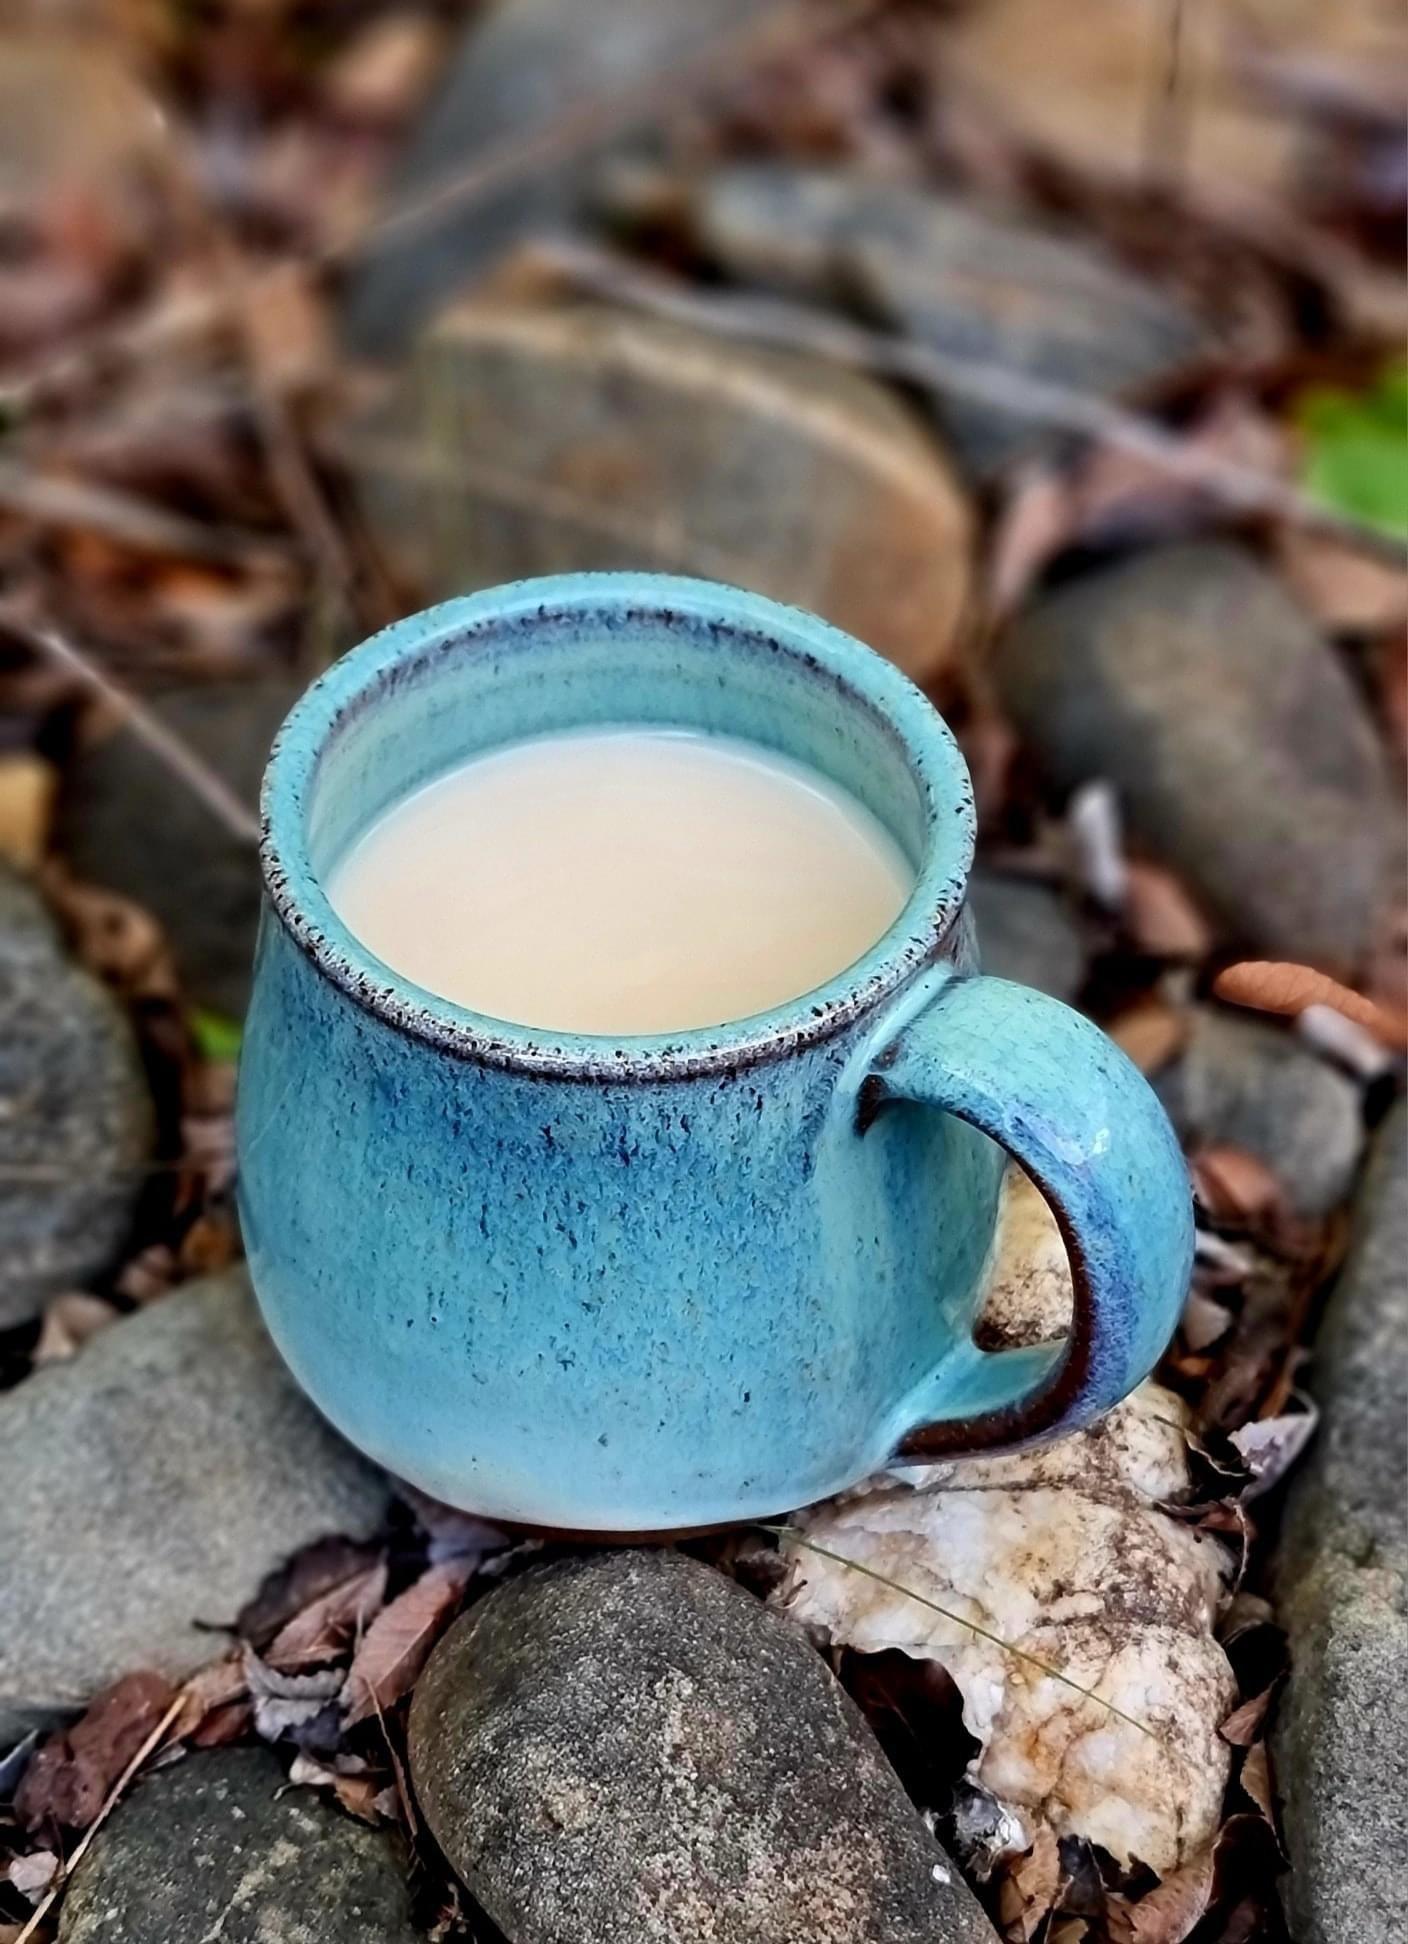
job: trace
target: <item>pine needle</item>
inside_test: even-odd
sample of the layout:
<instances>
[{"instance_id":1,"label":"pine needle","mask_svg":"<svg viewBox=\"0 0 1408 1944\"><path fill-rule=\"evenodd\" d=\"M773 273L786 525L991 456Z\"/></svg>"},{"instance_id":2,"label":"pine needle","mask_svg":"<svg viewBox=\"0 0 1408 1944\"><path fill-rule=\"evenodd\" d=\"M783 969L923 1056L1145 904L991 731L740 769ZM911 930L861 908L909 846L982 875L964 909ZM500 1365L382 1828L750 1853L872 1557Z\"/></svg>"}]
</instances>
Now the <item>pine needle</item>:
<instances>
[{"instance_id":1,"label":"pine needle","mask_svg":"<svg viewBox=\"0 0 1408 1944\"><path fill-rule=\"evenodd\" d=\"M925 1595L907 1587L867 1564L840 1554L814 1541L798 1528L785 1525L760 1525L758 1529L788 1540L808 1551L884 1585L888 1589L925 1607L957 1626L963 1628L1016 1659L1032 1667L1088 1701L1093 1702L1161 1746L1167 1746L1160 1734L1094 1691L1081 1685L1058 1668L1008 1641L978 1623L958 1615Z\"/></svg>"}]
</instances>

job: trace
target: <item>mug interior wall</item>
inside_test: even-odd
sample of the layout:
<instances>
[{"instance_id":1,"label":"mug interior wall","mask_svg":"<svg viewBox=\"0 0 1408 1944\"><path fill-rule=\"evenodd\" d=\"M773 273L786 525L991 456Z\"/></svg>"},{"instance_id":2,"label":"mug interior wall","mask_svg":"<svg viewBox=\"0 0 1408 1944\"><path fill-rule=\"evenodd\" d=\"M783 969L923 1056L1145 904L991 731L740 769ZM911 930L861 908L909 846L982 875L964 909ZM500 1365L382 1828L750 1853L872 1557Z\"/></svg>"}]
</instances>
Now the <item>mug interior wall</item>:
<instances>
[{"instance_id":1,"label":"mug interior wall","mask_svg":"<svg viewBox=\"0 0 1408 1944\"><path fill-rule=\"evenodd\" d=\"M931 811L924 782L891 722L864 696L802 649L777 638L672 612L639 610L497 617L439 639L381 672L344 705L320 751L305 812L309 863L322 882L350 845L397 799L468 758L523 738L570 729L627 722L689 727L746 738L817 770L858 798L887 827L917 871L924 857Z\"/></svg>"}]
</instances>

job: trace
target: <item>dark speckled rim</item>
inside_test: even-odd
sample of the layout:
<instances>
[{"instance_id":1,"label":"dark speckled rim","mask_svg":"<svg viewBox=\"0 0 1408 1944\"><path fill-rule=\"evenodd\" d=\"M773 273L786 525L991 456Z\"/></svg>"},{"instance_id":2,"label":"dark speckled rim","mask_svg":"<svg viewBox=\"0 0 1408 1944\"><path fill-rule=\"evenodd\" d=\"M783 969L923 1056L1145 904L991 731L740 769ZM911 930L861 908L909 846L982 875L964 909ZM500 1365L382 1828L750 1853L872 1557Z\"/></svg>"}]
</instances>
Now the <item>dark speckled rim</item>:
<instances>
[{"instance_id":1,"label":"dark speckled rim","mask_svg":"<svg viewBox=\"0 0 1408 1944\"><path fill-rule=\"evenodd\" d=\"M722 584L653 574L597 573L528 580L449 601L392 625L340 658L298 701L276 738L262 789L261 863L270 906L296 943L328 980L385 1023L459 1058L566 1079L658 1080L737 1071L823 1040L875 1007L936 956L962 906L975 844L975 820L969 775L952 734L924 696L899 670L850 636L809 614ZM658 625L704 626L771 653L782 650L882 722L899 743L926 805L927 844L913 892L897 920L869 952L837 977L781 1007L722 1026L666 1035L610 1037L545 1032L476 1013L416 986L367 949L336 915L309 860L305 814L319 761L335 746L340 726L370 707L395 671L458 650L472 655L477 643L506 629L589 617L594 611L620 622L638 613Z\"/></svg>"}]
</instances>

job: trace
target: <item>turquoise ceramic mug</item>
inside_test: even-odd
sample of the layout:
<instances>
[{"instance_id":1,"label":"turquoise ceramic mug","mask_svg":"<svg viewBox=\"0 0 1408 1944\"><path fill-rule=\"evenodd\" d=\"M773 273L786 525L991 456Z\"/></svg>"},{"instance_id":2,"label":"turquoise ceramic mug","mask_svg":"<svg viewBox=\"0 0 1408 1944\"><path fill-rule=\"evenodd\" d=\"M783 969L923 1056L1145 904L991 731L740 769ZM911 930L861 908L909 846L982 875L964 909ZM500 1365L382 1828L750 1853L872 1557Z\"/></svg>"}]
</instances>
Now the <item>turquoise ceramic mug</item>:
<instances>
[{"instance_id":1,"label":"turquoise ceramic mug","mask_svg":"<svg viewBox=\"0 0 1408 1944\"><path fill-rule=\"evenodd\" d=\"M272 1335L303 1388L354 1444L435 1497L497 1518L584 1530L667 1530L772 1514L834 1492L884 1465L1025 1442L1088 1424L1148 1373L1179 1316L1193 1245L1188 1175L1167 1121L1144 1080L1100 1030L1047 996L979 974L965 892L975 839L970 780L950 732L898 670L819 619L720 584L609 573L527 582L456 600L393 626L341 659L302 697L276 741L263 792L266 902L239 1081L240 1202L253 1280ZM536 1031L472 1013L404 980L341 925L323 889L334 861L396 799L467 756L527 735L613 722L672 724L751 738L823 772L878 814L913 861L915 888L895 925L849 970L789 1005L715 1029L617 1041ZM1076 1322L1065 1345L987 1354L973 1334L1006 1154L1034 1176L1058 1217L1075 1272Z\"/></svg>"}]
</instances>

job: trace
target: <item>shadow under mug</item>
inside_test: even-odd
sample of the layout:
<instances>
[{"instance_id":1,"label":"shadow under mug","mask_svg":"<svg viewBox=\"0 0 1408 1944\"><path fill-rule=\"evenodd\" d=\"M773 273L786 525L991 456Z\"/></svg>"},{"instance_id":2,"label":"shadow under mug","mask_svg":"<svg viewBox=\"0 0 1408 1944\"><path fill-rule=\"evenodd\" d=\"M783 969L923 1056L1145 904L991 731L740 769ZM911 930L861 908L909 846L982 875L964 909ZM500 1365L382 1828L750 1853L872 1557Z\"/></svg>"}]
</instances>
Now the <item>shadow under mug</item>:
<instances>
[{"instance_id":1,"label":"shadow under mug","mask_svg":"<svg viewBox=\"0 0 1408 1944\"><path fill-rule=\"evenodd\" d=\"M520 583L447 603L389 628L335 664L296 705L275 744L263 790L265 905L237 1094L239 1194L252 1277L270 1331L301 1386L350 1441L434 1497L496 1518L579 1530L660 1531L774 1514L839 1490L887 1464L1020 1443L1082 1426L1115 1403L1150 1370L1178 1319L1192 1254L1188 1174L1166 1118L1143 1078L1099 1029L1045 995L979 975L965 893L975 839L970 780L949 730L896 668L819 619L722 585L649 575L592 574ZM523 736L619 722L681 725L753 739L824 773L886 823L915 868L914 891L893 927L851 968L791 1004L713 1029L617 1040L533 1030L475 1014L406 981L342 926L324 891L331 865L391 803L459 761ZM1065 1344L987 1354L972 1340L1006 1153L1032 1174L1057 1216L1075 1273L1075 1324Z\"/></svg>"}]
</instances>

